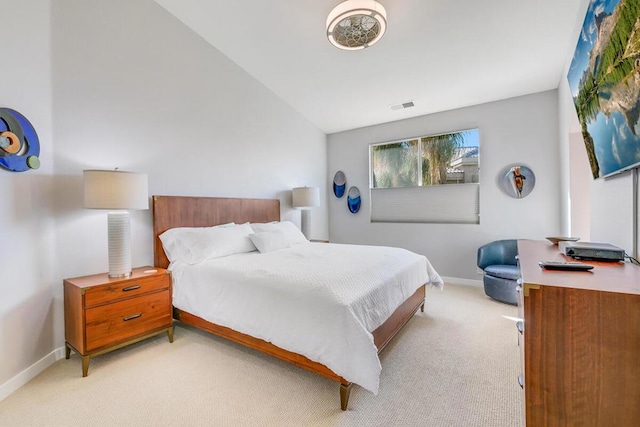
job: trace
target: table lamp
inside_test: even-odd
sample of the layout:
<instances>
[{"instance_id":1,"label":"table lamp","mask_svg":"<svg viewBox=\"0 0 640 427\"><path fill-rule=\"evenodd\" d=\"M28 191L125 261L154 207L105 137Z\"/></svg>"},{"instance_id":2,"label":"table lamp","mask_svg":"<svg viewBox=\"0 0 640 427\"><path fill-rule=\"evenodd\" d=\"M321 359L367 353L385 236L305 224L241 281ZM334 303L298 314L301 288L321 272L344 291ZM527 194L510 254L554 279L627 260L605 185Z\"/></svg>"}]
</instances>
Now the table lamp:
<instances>
[{"instance_id":1,"label":"table lamp","mask_svg":"<svg viewBox=\"0 0 640 427\"><path fill-rule=\"evenodd\" d=\"M310 209L313 207L320 205L319 187L299 187L292 190L293 196L293 206L301 209L301 229L306 238L310 239L310 224L311 218Z\"/></svg>"},{"instance_id":2,"label":"table lamp","mask_svg":"<svg viewBox=\"0 0 640 427\"><path fill-rule=\"evenodd\" d=\"M109 277L127 277L131 275L131 238L129 210L141 210L148 209L148 180L146 174L120 171L116 170L83 170L84 186L84 207L91 209L108 209L108 237Z\"/></svg>"}]
</instances>

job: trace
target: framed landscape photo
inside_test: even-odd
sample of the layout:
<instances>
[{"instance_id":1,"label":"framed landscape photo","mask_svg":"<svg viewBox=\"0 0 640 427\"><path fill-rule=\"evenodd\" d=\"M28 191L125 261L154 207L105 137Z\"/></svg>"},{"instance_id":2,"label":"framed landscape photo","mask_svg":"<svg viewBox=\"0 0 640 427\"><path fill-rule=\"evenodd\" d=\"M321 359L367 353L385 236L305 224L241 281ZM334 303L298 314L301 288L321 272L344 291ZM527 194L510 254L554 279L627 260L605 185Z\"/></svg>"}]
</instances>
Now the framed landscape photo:
<instances>
[{"instance_id":1,"label":"framed landscape photo","mask_svg":"<svg viewBox=\"0 0 640 427\"><path fill-rule=\"evenodd\" d=\"M580 124L591 169L594 178L602 178L640 166L640 52L640 0L591 0L567 77Z\"/></svg>"}]
</instances>

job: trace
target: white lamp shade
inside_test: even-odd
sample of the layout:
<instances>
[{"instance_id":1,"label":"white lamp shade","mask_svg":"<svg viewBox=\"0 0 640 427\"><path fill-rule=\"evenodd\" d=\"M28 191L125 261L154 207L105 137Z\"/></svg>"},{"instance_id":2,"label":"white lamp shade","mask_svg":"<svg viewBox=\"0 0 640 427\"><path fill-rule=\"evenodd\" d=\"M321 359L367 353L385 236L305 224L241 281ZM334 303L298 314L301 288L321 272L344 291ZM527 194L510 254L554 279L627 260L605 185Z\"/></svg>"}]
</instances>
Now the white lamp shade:
<instances>
[{"instance_id":1,"label":"white lamp shade","mask_svg":"<svg viewBox=\"0 0 640 427\"><path fill-rule=\"evenodd\" d=\"M107 209L140 210L148 209L148 179L146 174L120 171L100 170L84 170L84 207L92 209Z\"/></svg>"},{"instance_id":2,"label":"white lamp shade","mask_svg":"<svg viewBox=\"0 0 640 427\"><path fill-rule=\"evenodd\" d=\"M320 205L319 187L299 187L292 190L293 195L292 197L293 207L304 208L308 208Z\"/></svg>"}]
</instances>

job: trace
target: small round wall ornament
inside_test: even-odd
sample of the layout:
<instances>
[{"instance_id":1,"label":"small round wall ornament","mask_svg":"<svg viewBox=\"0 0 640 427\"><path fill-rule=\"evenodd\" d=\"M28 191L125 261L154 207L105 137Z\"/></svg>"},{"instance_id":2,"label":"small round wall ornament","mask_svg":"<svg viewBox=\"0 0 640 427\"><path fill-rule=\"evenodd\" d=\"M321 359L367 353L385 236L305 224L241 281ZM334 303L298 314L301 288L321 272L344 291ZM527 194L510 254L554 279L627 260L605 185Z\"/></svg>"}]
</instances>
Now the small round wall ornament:
<instances>
[{"instance_id":1,"label":"small round wall ornament","mask_svg":"<svg viewBox=\"0 0 640 427\"><path fill-rule=\"evenodd\" d=\"M40 164L39 156L40 148L38 137L35 130L29 121L23 115L16 111L8 108L0 108L0 167L15 172L20 172L39 168Z\"/></svg>"},{"instance_id":2,"label":"small round wall ornament","mask_svg":"<svg viewBox=\"0 0 640 427\"><path fill-rule=\"evenodd\" d=\"M334 176L333 183L333 190L334 194L337 198L341 198L345 194L346 186L346 176L342 171L338 171Z\"/></svg>"},{"instance_id":3,"label":"small round wall ornament","mask_svg":"<svg viewBox=\"0 0 640 427\"><path fill-rule=\"evenodd\" d=\"M361 199L360 192L358 188L352 185L349 190L347 196L347 205L350 212L355 214L360 210L361 204Z\"/></svg>"},{"instance_id":4,"label":"small round wall ornament","mask_svg":"<svg viewBox=\"0 0 640 427\"><path fill-rule=\"evenodd\" d=\"M535 185L535 176L532 170L525 166L520 165L516 165L509 168L500 180L500 184L504 192L511 197L516 198L523 198L530 194Z\"/></svg>"}]
</instances>

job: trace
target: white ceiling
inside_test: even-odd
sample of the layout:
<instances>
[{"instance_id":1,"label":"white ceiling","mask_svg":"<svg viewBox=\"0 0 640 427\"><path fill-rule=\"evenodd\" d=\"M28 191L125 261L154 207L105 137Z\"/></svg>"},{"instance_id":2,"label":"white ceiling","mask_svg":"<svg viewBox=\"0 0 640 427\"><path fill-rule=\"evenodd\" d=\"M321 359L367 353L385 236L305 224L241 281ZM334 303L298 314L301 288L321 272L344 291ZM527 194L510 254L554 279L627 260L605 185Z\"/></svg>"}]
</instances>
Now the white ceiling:
<instances>
[{"instance_id":1,"label":"white ceiling","mask_svg":"<svg viewBox=\"0 0 640 427\"><path fill-rule=\"evenodd\" d=\"M359 51L342 51L332 46L325 37L325 20L330 10L342 1L335 0L155 0L327 134L557 88L575 46L586 8L585 0L379 0L387 10L388 24L387 33L375 46ZM393 111L388 106L412 100L416 107Z\"/></svg>"}]
</instances>

